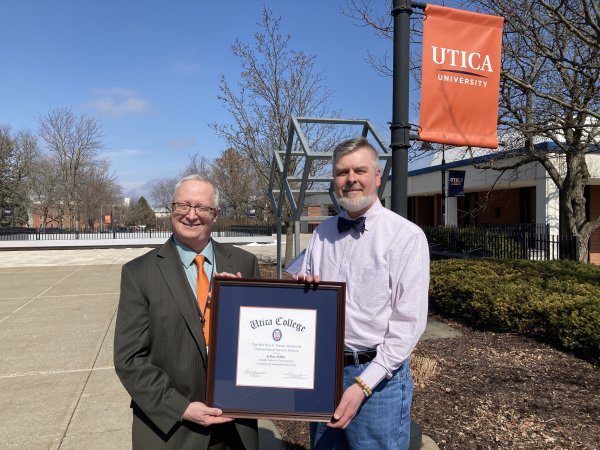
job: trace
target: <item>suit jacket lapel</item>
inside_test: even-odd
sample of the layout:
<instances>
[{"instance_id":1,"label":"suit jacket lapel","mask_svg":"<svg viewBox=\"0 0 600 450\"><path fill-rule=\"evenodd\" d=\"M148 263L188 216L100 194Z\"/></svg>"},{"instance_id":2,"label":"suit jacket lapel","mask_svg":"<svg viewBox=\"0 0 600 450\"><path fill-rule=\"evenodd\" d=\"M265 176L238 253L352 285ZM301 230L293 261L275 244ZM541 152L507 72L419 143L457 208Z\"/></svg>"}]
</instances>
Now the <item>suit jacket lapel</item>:
<instances>
[{"instance_id":1,"label":"suit jacket lapel","mask_svg":"<svg viewBox=\"0 0 600 450\"><path fill-rule=\"evenodd\" d=\"M213 240L213 250L215 255L216 263L216 268L219 273L224 272L232 273L236 274L231 257L231 253L227 246L221 244Z\"/></svg>"},{"instance_id":2,"label":"suit jacket lapel","mask_svg":"<svg viewBox=\"0 0 600 450\"><path fill-rule=\"evenodd\" d=\"M196 300L190 287L184 272L183 267L173 240L169 239L160 249L158 253L159 259L158 265L164 279L172 294L176 304L179 308L190 331L204 358L205 364L207 360L206 345L202 330L202 324L195 304Z\"/></svg>"}]
</instances>

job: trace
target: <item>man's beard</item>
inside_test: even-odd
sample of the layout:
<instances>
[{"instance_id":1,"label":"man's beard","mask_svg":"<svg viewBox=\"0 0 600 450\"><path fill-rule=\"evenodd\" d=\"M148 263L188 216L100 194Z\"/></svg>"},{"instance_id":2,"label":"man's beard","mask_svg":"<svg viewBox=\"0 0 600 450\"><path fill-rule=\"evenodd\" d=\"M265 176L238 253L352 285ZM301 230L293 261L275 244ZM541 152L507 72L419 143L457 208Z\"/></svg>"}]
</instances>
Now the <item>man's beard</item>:
<instances>
[{"instance_id":1,"label":"man's beard","mask_svg":"<svg viewBox=\"0 0 600 450\"><path fill-rule=\"evenodd\" d=\"M357 198L339 197L337 198L339 205L349 212L354 212L362 210L372 205L376 200L376 195L372 195L368 196L362 196Z\"/></svg>"}]
</instances>

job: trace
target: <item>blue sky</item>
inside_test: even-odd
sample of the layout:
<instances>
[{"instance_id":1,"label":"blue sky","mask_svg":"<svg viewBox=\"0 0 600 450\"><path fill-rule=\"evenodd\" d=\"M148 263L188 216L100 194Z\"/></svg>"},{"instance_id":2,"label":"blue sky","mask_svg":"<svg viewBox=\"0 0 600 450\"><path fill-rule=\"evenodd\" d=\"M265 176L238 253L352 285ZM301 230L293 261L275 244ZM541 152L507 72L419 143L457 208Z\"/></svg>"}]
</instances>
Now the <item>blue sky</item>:
<instances>
[{"instance_id":1,"label":"blue sky","mask_svg":"<svg viewBox=\"0 0 600 450\"><path fill-rule=\"evenodd\" d=\"M291 48L316 56L316 68L322 71L327 85L336 91L330 106L347 118L371 119L382 137L388 140L392 106L391 78L380 77L366 61L368 49L377 54L391 53L391 42L377 37L368 29L359 27L340 11L347 6L345 0L264 1L120 0L3 0L1 7L0 43L3 63L0 72L0 124L10 125L14 132L24 127L37 132L39 118L56 108L69 107L77 114L85 114L99 120L105 131L103 156L109 157L118 180L128 196L148 195L148 185L155 179L176 176L186 163L189 155L199 153L209 158L217 157L227 146L208 125L213 121L227 123L230 119L218 98L218 85L221 74L233 85L238 80L241 66L229 49L235 38L251 43L264 4L281 18L281 32L291 35Z\"/></svg>"}]
</instances>

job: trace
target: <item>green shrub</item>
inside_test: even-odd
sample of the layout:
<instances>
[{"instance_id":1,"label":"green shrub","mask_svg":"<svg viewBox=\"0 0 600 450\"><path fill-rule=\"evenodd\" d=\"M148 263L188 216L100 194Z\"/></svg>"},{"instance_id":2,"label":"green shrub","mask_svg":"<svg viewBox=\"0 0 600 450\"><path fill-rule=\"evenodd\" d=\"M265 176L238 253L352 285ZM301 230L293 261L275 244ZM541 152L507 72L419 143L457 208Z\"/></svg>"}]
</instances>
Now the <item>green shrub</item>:
<instances>
[{"instance_id":1,"label":"green shrub","mask_svg":"<svg viewBox=\"0 0 600 450\"><path fill-rule=\"evenodd\" d=\"M433 311L453 317L475 327L498 331L509 331L535 337L551 344L596 361L600 360L600 267L571 261L539 261L492 259L459 259L433 261L431 267L430 306Z\"/></svg>"}]
</instances>

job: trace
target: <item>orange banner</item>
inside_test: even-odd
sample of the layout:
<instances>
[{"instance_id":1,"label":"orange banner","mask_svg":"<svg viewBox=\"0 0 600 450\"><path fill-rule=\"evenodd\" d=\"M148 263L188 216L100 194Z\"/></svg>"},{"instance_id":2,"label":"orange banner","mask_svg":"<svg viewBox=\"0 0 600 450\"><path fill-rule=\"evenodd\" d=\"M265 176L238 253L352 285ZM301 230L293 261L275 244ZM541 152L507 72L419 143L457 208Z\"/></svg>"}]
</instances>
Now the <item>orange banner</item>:
<instances>
[{"instance_id":1,"label":"orange banner","mask_svg":"<svg viewBox=\"0 0 600 450\"><path fill-rule=\"evenodd\" d=\"M498 148L497 128L503 18L428 4L425 9L425 16L423 35L423 48L420 120L420 139L424 141L462 146L473 146L491 148Z\"/></svg>"}]
</instances>

